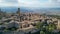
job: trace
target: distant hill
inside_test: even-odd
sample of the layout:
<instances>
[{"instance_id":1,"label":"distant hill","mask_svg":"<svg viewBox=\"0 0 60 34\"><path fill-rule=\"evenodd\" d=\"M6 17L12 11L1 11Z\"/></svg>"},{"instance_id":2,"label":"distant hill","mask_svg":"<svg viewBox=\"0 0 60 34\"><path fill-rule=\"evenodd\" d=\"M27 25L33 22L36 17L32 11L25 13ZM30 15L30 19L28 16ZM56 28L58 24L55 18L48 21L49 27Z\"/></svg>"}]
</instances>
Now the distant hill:
<instances>
[{"instance_id":1,"label":"distant hill","mask_svg":"<svg viewBox=\"0 0 60 34\"><path fill-rule=\"evenodd\" d=\"M34 11L28 8L25 8L21 7L20 10L22 12L32 12Z\"/></svg>"},{"instance_id":2,"label":"distant hill","mask_svg":"<svg viewBox=\"0 0 60 34\"><path fill-rule=\"evenodd\" d=\"M16 7L4 7L0 9L3 11L8 12L16 12L18 8ZM20 10L22 12L32 12L32 10L29 10L31 9L21 7Z\"/></svg>"},{"instance_id":3,"label":"distant hill","mask_svg":"<svg viewBox=\"0 0 60 34\"><path fill-rule=\"evenodd\" d=\"M42 15L42 13L54 15L60 15L60 8L37 8L39 9L34 9L33 8L34 12L41 13Z\"/></svg>"},{"instance_id":4,"label":"distant hill","mask_svg":"<svg viewBox=\"0 0 60 34\"><path fill-rule=\"evenodd\" d=\"M42 14L43 13L49 14L60 15L60 8L36 8L32 9L32 8L20 7L20 11L23 12L29 12L40 13ZM1 10L7 12L16 12L18 8L16 7L2 7Z\"/></svg>"},{"instance_id":5,"label":"distant hill","mask_svg":"<svg viewBox=\"0 0 60 34\"><path fill-rule=\"evenodd\" d=\"M16 12L17 11L17 7L2 7L1 10L5 12Z\"/></svg>"}]
</instances>

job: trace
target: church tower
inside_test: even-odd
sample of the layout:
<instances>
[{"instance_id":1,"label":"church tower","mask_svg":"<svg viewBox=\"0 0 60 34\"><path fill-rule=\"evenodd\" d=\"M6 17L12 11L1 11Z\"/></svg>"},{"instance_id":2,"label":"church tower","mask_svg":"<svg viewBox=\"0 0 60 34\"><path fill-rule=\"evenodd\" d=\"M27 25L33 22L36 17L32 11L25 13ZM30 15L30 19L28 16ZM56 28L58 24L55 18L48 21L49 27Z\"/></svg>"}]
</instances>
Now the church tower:
<instances>
[{"instance_id":1,"label":"church tower","mask_svg":"<svg viewBox=\"0 0 60 34\"><path fill-rule=\"evenodd\" d=\"M17 13L16 11L17 17L19 20L18 20L20 23L20 8L18 8Z\"/></svg>"},{"instance_id":2,"label":"church tower","mask_svg":"<svg viewBox=\"0 0 60 34\"><path fill-rule=\"evenodd\" d=\"M17 14L20 16L20 8L18 8Z\"/></svg>"},{"instance_id":3,"label":"church tower","mask_svg":"<svg viewBox=\"0 0 60 34\"><path fill-rule=\"evenodd\" d=\"M21 18L20 9L19 7L17 12L16 12L18 16L16 17L20 20L18 21L21 22ZM22 23L18 23L20 24L19 29L22 28L23 24L22 26Z\"/></svg>"}]
</instances>

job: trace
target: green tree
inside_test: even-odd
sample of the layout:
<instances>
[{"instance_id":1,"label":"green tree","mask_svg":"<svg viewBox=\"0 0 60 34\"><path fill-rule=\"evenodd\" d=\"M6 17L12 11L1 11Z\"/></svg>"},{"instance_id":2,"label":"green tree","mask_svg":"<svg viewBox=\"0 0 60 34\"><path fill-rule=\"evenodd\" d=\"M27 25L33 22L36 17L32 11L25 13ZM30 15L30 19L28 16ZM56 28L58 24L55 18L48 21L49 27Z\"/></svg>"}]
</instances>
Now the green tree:
<instances>
[{"instance_id":1,"label":"green tree","mask_svg":"<svg viewBox=\"0 0 60 34\"><path fill-rule=\"evenodd\" d=\"M38 23L37 22L35 27L39 29L40 29L40 34L53 34L52 31L55 30L56 27L55 24L50 23L52 24L46 24L39 22Z\"/></svg>"}]
</instances>

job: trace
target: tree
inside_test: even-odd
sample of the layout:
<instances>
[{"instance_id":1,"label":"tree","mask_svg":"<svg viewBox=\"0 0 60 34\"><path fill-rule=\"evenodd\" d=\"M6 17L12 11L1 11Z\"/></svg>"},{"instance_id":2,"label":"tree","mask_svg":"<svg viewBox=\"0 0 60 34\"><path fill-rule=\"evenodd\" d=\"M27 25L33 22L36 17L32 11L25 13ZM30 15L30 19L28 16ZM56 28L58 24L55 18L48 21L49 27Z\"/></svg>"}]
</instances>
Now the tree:
<instances>
[{"instance_id":1,"label":"tree","mask_svg":"<svg viewBox=\"0 0 60 34\"><path fill-rule=\"evenodd\" d=\"M52 31L55 30L56 27L55 24L51 24L53 23L45 25L45 23L38 22L38 24L37 22L35 27L39 29L40 29L40 34L53 34Z\"/></svg>"}]
</instances>

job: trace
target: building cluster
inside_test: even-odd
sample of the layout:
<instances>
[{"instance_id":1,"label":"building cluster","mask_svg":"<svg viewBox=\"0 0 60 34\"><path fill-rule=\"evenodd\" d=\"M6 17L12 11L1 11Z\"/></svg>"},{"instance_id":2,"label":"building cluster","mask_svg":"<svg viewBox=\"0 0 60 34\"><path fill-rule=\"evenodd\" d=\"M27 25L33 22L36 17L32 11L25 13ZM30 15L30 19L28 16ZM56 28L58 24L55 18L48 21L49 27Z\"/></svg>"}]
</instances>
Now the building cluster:
<instances>
[{"instance_id":1,"label":"building cluster","mask_svg":"<svg viewBox=\"0 0 60 34\"><path fill-rule=\"evenodd\" d=\"M20 8L18 8L18 12L17 10L16 14L12 15L14 14L10 15L9 16L8 18L4 18L4 16L0 21L0 23L3 25L0 25L0 29L4 28L4 27L8 28L15 27L20 29L18 30L25 30L30 29L35 27L33 26L37 25L35 24L39 22L49 23L47 24L54 23L56 25L57 29L60 29L60 25L59 27L60 21L58 19L50 17L45 16L35 13L30 13L32 12L28 13L20 13Z\"/></svg>"}]
</instances>

